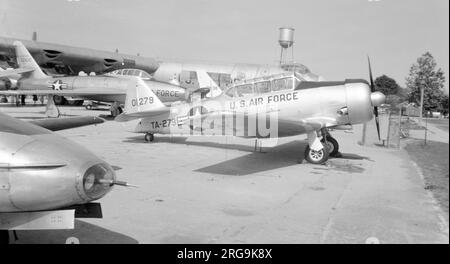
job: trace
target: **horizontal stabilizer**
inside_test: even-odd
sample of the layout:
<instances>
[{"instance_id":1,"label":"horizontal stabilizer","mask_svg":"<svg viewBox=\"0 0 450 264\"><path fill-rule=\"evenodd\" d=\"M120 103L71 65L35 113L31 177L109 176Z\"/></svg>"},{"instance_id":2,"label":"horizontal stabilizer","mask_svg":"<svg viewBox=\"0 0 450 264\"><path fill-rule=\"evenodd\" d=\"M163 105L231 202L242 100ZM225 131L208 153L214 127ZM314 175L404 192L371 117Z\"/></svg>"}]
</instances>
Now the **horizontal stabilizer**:
<instances>
[{"instance_id":1,"label":"horizontal stabilizer","mask_svg":"<svg viewBox=\"0 0 450 264\"><path fill-rule=\"evenodd\" d=\"M34 69L26 68L16 68L18 69L13 69L1 70L0 73L0 78L7 77L9 77L20 74L27 73L34 71Z\"/></svg>"}]
</instances>

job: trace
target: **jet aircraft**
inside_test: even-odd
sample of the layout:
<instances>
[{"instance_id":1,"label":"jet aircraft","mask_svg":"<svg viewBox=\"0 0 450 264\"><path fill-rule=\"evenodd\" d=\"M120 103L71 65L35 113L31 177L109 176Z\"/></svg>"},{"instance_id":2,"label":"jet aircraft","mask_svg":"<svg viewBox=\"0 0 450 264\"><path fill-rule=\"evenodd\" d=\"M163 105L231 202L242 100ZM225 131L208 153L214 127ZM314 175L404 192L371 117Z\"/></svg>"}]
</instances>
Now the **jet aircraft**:
<instances>
[{"instance_id":1,"label":"jet aircraft","mask_svg":"<svg viewBox=\"0 0 450 264\"><path fill-rule=\"evenodd\" d=\"M105 122L97 117L74 117L58 119L50 119L34 120L27 122L0 113L0 243L9 243L9 230L69 229L74 228L74 217L101 217L101 204L90 202L101 198L109 192L114 185L128 185L127 183L116 180L116 174L110 165L83 147L63 137L51 132L58 130Z\"/></svg>"},{"instance_id":2,"label":"jet aircraft","mask_svg":"<svg viewBox=\"0 0 450 264\"><path fill-rule=\"evenodd\" d=\"M384 102L385 96L375 90L369 61L370 84L364 80L347 80L339 82L315 82L307 81L299 73L280 74L242 81L233 85L218 97L202 99L191 103L181 103L173 104L169 107L165 106L143 82L139 81L135 88L128 90L124 112L115 119L120 122L127 122L128 128L137 133L145 133L145 141L153 141L154 134L199 135L229 135L245 137L268 138L274 138L306 134L308 141L308 145L305 151L305 159L311 163L318 164L326 162L330 156L336 155L339 150L339 143L329 134L329 129L348 129L350 125L368 122L375 115L379 135L378 116L377 107Z\"/></svg>"},{"instance_id":3,"label":"jet aircraft","mask_svg":"<svg viewBox=\"0 0 450 264\"><path fill-rule=\"evenodd\" d=\"M25 40L21 40L13 38L0 37L0 60L5 61L12 67L16 67L15 58L16 58L14 42L20 40L30 52L39 65L44 69L58 73L72 75L77 75L81 71L88 73L93 72L100 74L117 69L126 68L132 68L144 70L149 73L153 73L158 67L157 61L151 58L147 58L139 56L121 54L116 52L110 52L64 45L41 42L34 37L33 41Z\"/></svg>"},{"instance_id":4,"label":"jet aircraft","mask_svg":"<svg viewBox=\"0 0 450 264\"><path fill-rule=\"evenodd\" d=\"M0 77L6 77L12 74L21 74L22 76L17 82L17 91L1 92L2 94L13 95L20 95L24 94L33 95L40 95L73 96L77 99L85 100L84 99L96 101L113 103L112 112L114 116L121 111L120 106L125 100L126 91L130 82L130 78L124 77L102 76L77 76L55 77L49 76L44 73L23 44L19 41L14 42L19 68L0 72ZM174 101L185 100L185 89L180 87L153 81L146 81L163 102L169 103Z\"/></svg>"}]
</instances>

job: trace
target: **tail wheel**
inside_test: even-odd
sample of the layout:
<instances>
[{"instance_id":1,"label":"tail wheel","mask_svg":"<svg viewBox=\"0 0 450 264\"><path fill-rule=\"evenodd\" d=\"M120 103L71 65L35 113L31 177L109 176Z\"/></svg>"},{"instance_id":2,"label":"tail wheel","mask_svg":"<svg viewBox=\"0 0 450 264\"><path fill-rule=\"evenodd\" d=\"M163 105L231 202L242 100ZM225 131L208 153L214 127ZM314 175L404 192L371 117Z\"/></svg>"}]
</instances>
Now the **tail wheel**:
<instances>
[{"instance_id":1,"label":"tail wheel","mask_svg":"<svg viewBox=\"0 0 450 264\"><path fill-rule=\"evenodd\" d=\"M154 140L154 135L150 133L146 133L144 137L145 142L153 142Z\"/></svg>"},{"instance_id":2,"label":"tail wheel","mask_svg":"<svg viewBox=\"0 0 450 264\"><path fill-rule=\"evenodd\" d=\"M325 139L324 137L321 141L327 148L330 156L334 157L335 156L339 153L339 145L336 139L329 135L327 135Z\"/></svg>"},{"instance_id":3,"label":"tail wheel","mask_svg":"<svg viewBox=\"0 0 450 264\"><path fill-rule=\"evenodd\" d=\"M326 146L320 150L316 151L317 150L312 150L308 145L305 150L305 158L309 163L316 164L322 164L326 162L328 160L329 156L328 148Z\"/></svg>"}]
</instances>

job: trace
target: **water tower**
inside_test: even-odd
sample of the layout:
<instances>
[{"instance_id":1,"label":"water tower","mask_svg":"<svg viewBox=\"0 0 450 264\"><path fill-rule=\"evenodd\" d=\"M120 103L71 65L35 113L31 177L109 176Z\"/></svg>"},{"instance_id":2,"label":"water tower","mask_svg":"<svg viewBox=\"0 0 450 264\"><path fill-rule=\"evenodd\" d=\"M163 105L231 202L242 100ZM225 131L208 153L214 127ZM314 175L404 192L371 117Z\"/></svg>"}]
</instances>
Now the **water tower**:
<instances>
[{"instance_id":1,"label":"water tower","mask_svg":"<svg viewBox=\"0 0 450 264\"><path fill-rule=\"evenodd\" d=\"M290 62L294 62L294 52L293 48L294 40L294 30L296 29L292 28L282 27L283 28L279 28L279 43L281 47L280 61L280 65L288 63L287 62L288 50L291 49L291 58Z\"/></svg>"}]
</instances>

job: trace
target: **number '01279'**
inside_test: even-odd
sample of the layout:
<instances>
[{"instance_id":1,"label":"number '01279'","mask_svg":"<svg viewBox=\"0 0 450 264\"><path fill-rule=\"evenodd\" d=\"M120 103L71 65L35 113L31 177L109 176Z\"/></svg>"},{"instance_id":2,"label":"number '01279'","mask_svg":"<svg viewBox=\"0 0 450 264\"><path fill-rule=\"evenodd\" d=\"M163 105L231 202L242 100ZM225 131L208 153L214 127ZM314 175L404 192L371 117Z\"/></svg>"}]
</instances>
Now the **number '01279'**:
<instances>
[{"instance_id":1,"label":"number '01279'","mask_svg":"<svg viewBox=\"0 0 450 264\"><path fill-rule=\"evenodd\" d=\"M142 106L148 104L152 104L153 102L153 97L140 97L142 98L132 99L131 102L132 106L139 106L137 105Z\"/></svg>"}]
</instances>

